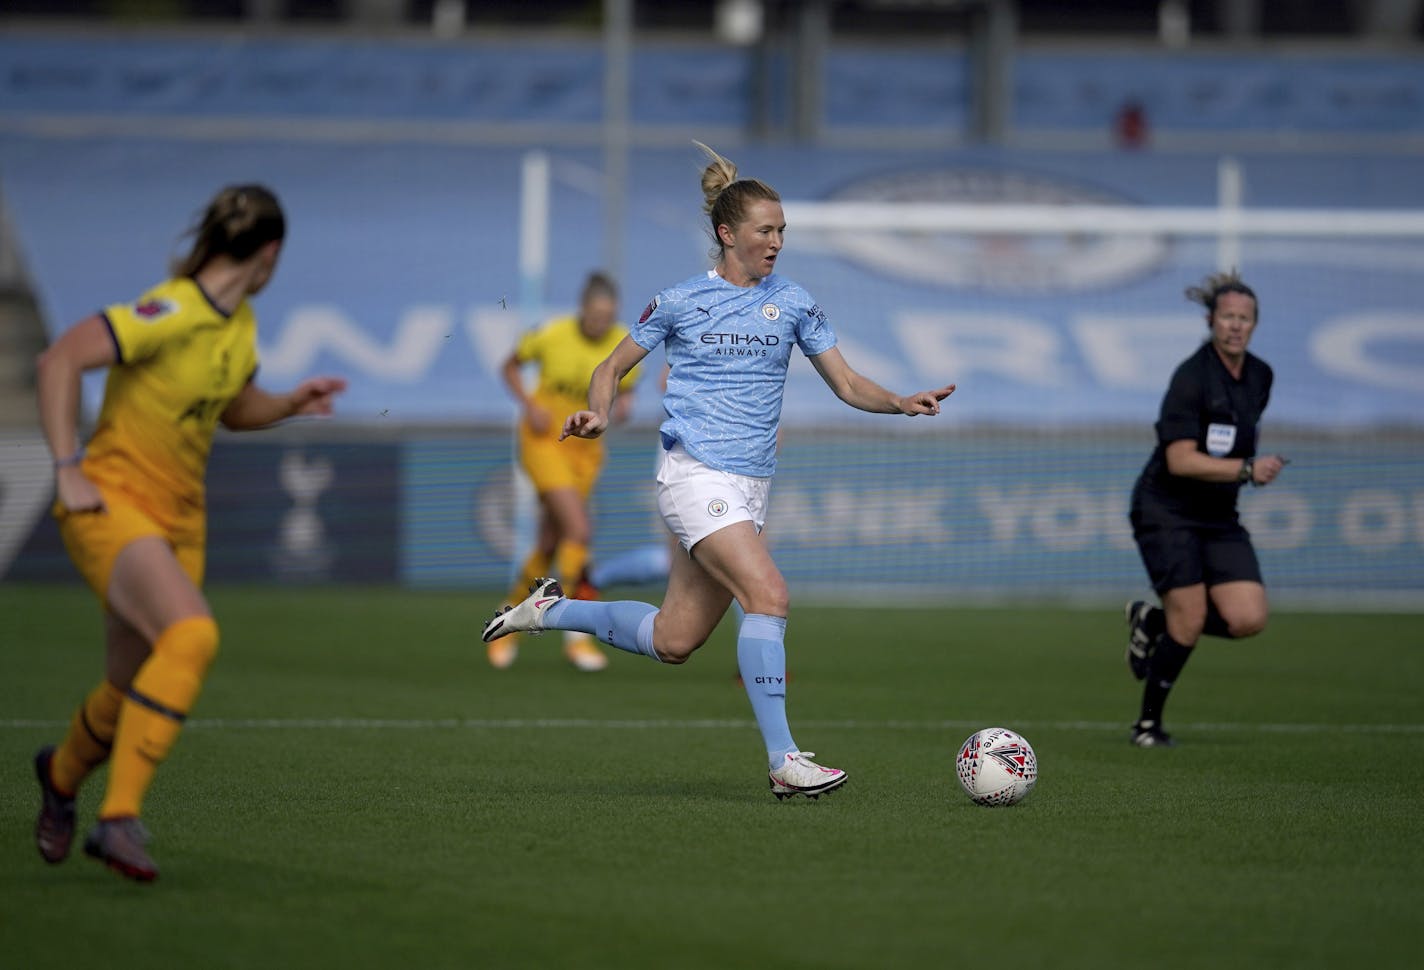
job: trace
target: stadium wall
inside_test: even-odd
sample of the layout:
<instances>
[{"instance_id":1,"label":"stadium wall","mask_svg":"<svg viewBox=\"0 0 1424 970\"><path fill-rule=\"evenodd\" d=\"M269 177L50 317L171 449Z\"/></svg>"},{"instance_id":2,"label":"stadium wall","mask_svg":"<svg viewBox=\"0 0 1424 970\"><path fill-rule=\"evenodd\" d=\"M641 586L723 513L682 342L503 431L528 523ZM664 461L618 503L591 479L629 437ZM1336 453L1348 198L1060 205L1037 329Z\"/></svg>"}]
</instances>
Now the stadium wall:
<instances>
[{"instance_id":1,"label":"stadium wall","mask_svg":"<svg viewBox=\"0 0 1424 970\"><path fill-rule=\"evenodd\" d=\"M602 117L602 47L599 38L549 40L527 35L449 41L215 33L67 33L14 29L0 39L0 115L13 120L69 118L299 121L310 125L346 121L460 124L444 134L474 140L503 125L568 141L597 138ZM1019 47L1014 53L1010 116L1017 132L1108 132L1124 104L1140 105L1153 131L1195 133L1234 131L1298 138L1307 133L1390 135L1424 132L1424 64L1408 50L1351 52L1322 49L1159 50L1086 43L1072 48ZM832 133L933 130L963 138L970 124L971 72L965 47L948 38L879 45L838 37L824 53L824 125ZM757 57L752 49L704 41L639 38L631 62L631 121L647 128L752 130ZM766 96L772 103L790 89L791 57L784 51L774 58Z\"/></svg>"}]
</instances>

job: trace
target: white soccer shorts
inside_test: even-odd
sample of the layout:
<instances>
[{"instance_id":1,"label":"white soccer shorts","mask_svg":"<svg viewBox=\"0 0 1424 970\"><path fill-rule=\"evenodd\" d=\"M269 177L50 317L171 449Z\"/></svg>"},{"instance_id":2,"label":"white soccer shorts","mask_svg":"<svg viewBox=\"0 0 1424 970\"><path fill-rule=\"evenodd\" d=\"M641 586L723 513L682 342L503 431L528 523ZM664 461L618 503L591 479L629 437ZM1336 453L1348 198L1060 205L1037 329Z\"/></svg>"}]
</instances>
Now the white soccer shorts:
<instances>
[{"instance_id":1,"label":"white soccer shorts","mask_svg":"<svg viewBox=\"0 0 1424 970\"><path fill-rule=\"evenodd\" d=\"M663 521L685 550L690 551L701 539L736 522L751 521L759 533L765 524L771 479L732 474L712 469L687 453L679 442L661 453L656 477L658 505Z\"/></svg>"}]
</instances>

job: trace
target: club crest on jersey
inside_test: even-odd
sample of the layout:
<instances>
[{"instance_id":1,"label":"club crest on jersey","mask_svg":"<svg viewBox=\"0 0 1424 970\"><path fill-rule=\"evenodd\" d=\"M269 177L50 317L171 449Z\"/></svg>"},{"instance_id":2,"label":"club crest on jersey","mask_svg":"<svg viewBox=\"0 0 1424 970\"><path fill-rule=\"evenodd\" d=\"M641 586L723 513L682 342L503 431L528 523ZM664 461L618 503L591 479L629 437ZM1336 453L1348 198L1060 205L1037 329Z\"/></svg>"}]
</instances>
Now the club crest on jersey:
<instances>
[{"instance_id":1,"label":"club crest on jersey","mask_svg":"<svg viewBox=\"0 0 1424 970\"><path fill-rule=\"evenodd\" d=\"M708 503L708 514L714 517L720 517L726 514L729 507L727 501L720 499L714 499Z\"/></svg>"},{"instance_id":2,"label":"club crest on jersey","mask_svg":"<svg viewBox=\"0 0 1424 970\"><path fill-rule=\"evenodd\" d=\"M774 304L764 304L761 308L761 315L768 321L776 321L780 315L780 310L778 306Z\"/></svg>"},{"instance_id":3,"label":"club crest on jersey","mask_svg":"<svg viewBox=\"0 0 1424 970\"><path fill-rule=\"evenodd\" d=\"M176 304L170 300L158 298L151 298L133 305L133 311L137 317L150 322L155 321L174 312L177 308Z\"/></svg>"},{"instance_id":4,"label":"club crest on jersey","mask_svg":"<svg viewBox=\"0 0 1424 970\"><path fill-rule=\"evenodd\" d=\"M655 296L646 306L639 319L639 324L645 323L657 308L659 304L658 298Z\"/></svg>"}]
</instances>

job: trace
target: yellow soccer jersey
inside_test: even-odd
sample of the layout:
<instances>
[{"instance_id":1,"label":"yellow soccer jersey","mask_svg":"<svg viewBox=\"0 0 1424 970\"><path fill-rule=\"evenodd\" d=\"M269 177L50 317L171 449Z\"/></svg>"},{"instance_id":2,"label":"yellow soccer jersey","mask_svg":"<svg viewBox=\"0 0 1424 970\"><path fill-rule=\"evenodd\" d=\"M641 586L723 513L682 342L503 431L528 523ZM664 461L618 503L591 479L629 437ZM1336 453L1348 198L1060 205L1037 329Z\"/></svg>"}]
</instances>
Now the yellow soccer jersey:
<instances>
[{"instance_id":1,"label":"yellow soccer jersey","mask_svg":"<svg viewBox=\"0 0 1424 970\"><path fill-rule=\"evenodd\" d=\"M85 472L98 481L139 496L156 513L179 520L202 514L206 465L216 424L222 412L253 376L257 367L256 319L246 300L230 315L221 312L192 278L175 278L148 291L136 303L111 305L102 311L116 346L118 361L109 371L97 429L86 447Z\"/></svg>"},{"instance_id":2,"label":"yellow soccer jersey","mask_svg":"<svg viewBox=\"0 0 1424 970\"><path fill-rule=\"evenodd\" d=\"M516 347L515 356L522 363L535 362L539 369L539 383L532 397L553 415L551 436L557 438L564 418L570 413L587 407L589 381L595 368L604 360L627 334L627 328L615 322L599 341L591 341L583 335L576 317L569 316L555 319L523 336ZM628 390L637 382L641 370L641 366L634 368L619 385L620 392Z\"/></svg>"}]
</instances>

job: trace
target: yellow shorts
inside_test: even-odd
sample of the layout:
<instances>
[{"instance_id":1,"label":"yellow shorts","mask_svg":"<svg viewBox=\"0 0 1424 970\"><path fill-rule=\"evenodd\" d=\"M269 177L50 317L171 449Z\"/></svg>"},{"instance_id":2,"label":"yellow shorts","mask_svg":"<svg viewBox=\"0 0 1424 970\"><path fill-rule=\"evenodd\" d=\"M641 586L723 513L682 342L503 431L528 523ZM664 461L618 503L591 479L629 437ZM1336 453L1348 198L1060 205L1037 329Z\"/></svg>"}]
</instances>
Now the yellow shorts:
<instances>
[{"instance_id":1,"label":"yellow shorts","mask_svg":"<svg viewBox=\"0 0 1424 970\"><path fill-rule=\"evenodd\" d=\"M180 566L196 586L201 587L205 568L205 544L199 531L173 529L165 526L124 492L99 486L106 508L98 512L71 512L56 503L52 510L70 558L86 582L106 606L108 589L115 561L122 550L135 540L152 536L164 539L173 550Z\"/></svg>"},{"instance_id":2,"label":"yellow shorts","mask_svg":"<svg viewBox=\"0 0 1424 970\"><path fill-rule=\"evenodd\" d=\"M604 460L603 446L598 441L572 437L560 442L553 438L533 436L521 427L520 440L520 457L521 465L533 483L537 493L541 495L560 488L576 488L583 498L587 499L595 484Z\"/></svg>"}]
</instances>

